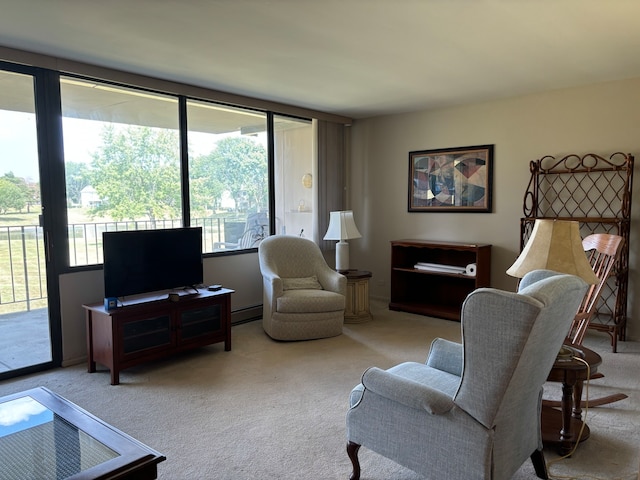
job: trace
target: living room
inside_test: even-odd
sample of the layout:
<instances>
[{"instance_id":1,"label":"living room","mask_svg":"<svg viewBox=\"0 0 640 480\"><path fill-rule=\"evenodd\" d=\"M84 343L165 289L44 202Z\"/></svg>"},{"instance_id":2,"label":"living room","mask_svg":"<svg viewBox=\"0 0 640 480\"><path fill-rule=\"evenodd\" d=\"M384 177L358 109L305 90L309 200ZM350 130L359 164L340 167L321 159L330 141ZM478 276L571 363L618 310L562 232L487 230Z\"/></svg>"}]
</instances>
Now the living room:
<instances>
[{"instance_id":1,"label":"living room","mask_svg":"<svg viewBox=\"0 0 640 480\"><path fill-rule=\"evenodd\" d=\"M611 72L598 77L596 67L576 52L565 58L566 64L546 64L536 54L553 48L553 37L562 35L562 23L557 20L549 23L548 44L535 45L519 55L529 58L540 78L563 68L579 71L583 78L572 83L560 80L546 88L529 88L527 75L514 72L510 80L522 85L519 92L515 88L509 95L481 94L472 99L461 95L459 100L438 104L437 99L429 106L411 111L405 104L399 112L355 115L356 110L343 113L356 118L349 129L347 207L353 210L362 238L350 241L351 266L373 272L369 287L372 300L388 302L390 289L390 241L405 238L492 244L491 283L493 287L514 291L517 281L504 273L519 253L519 225L526 188L530 177L529 162L547 155L559 156L592 153L607 157L617 152L638 154L636 125L640 124L640 113L637 107L640 94L640 71L633 74L621 67L636 65L635 44L626 47L621 39L616 51L619 55L610 54ZM412 151L487 144L495 145L492 212L488 213L421 213L407 212L408 153ZM83 361L86 354L85 320L81 305L102 300L102 271L96 270L62 275L60 279L60 306L63 325L64 364L71 366ZM232 309L237 310L262 304L262 283L256 253L209 259L205 265L205 278L237 290ZM637 284L637 212L633 206L631 223L627 339L640 340L640 324L637 319L640 301L634 291ZM596 30L612 36L633 32L631 2L621 2L618 11L612 6L603 7L601 12L591 4L594 24L600 21L607 26ZM477 69L499 62L493 57L469 62L463 73L472 77ZM404 76L412 76L411 68L388 73L397 89L402 89ZM30 51L35 45L11 43L8 38L0 37L0 45ZM336 112L340 108L328 101L325 108ZM531 29L543 29L543 24L532 21ZM634 186L633 198L640 198ZM384 52L392 57L397 52Z\"/></svg>"}]
</instances>

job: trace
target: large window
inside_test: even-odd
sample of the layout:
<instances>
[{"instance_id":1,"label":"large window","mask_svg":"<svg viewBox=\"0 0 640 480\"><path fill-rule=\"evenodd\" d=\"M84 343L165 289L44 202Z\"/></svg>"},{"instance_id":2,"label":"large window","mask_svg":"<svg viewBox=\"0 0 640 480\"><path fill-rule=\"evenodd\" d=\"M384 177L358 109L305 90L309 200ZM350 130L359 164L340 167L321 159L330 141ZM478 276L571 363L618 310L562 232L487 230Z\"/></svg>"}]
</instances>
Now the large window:
<instances>
[{"instance_id":1,"label":"large window","mask_svg":"<svg viewBox=\"0 0 640 480\"><path fill-rule=\"evenodd\" d=\"M186 151L181 152L180 119L180 101L178 97L64 76L61 80L61 93L70 266L98 264L102 262L102 231L171 228L187 225L203 227L203 249L205 253L253 248L269 233L268 211L269 199L268 176L267 123L265 113L188 99L184 113L188 127Z\"/></svg>"},{"instance_id":2,"label":"large window","mask_svg":"<svg viewBox=\"0 0 640 480\"><path fill-rule=\"evenodd\" d=\"M203 250L210 252L255 248L269 232L268 208L269 203L267 128L267 119L265 113L196 101L187 101L187 114L189 155L189 180L191 225L203 227L204 237Z\"/></svg>"},{"instance_id":3,"label":"large window","mask_svg":"<svg viewBox=\"0 0 640 480\"><path fill-rule=\"evenodd\" d=\"M137 90L71 78L63 76L60 83L61 90L70 266L102 263L102 231L180 227L182 222L178 99Z\"/></svg>"}]
</instances>

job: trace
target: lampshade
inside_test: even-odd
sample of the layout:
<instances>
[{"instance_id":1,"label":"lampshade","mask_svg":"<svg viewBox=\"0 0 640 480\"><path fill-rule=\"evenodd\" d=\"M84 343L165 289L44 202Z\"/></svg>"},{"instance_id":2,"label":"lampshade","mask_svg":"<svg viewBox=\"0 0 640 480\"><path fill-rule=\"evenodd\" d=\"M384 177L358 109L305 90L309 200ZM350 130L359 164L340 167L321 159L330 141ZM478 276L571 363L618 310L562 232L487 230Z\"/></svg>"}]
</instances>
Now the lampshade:
<instances>
[{"instance_id":1,"label":"lampshade","mask_svg":"<svg viewBox=\"0 0 640 480\"><path fill-rule=\"evenodd\" d=\"M357 228L354 220L352 211L334 211L330 213L330 221L328 229L324 237L324 240L346 240L350 239L361 238L361 235Z\"/></svg>"},{"instance_id":2,"label":"lampshade","mask_svg":"<svg viewBox=\"0 0 640 480\"><path fill-rule=\"evenodd\" d=\"M520 255L506 273L512 276L521 278L528 272L539 269L545 269L578 276L590 284L598 283L598 278L590 265L582 245L578 222L574 221L548 220L536 220L531 236Z\"/></svg>"},{"instance_id":3,"label":"lampshade","mask_svg":"<svg viewBox=\"0 0 640 480\"><path fill-rule=\"evenodd\" d=\"M346 240L350 239L361 238L361 235L357 228L354 220L352 211L335 211L330 213L330 221L328 229L323 240L339 240L336 244L336 270L339 272L347 272L349 269L349 247Z\"/></svg>"}]
</instances>

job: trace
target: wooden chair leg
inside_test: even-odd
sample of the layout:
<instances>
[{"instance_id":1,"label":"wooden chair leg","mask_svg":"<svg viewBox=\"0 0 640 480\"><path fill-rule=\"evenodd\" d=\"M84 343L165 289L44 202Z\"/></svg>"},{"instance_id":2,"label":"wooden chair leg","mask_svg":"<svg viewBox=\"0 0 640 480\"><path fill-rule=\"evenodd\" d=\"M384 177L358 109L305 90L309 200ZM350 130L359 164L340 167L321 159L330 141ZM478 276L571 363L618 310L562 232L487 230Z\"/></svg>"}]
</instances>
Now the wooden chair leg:
<instances>
[{"instance_id":1,"label":"wooden chair leg","mask_svg":"<svg viewBox=\"0 0 640 480\"><path fill-rule=\"evenodd\" d=\"M350 480L360 480L360 466L358 456L358 451L360 448L362 446L353 442L349 441L347 445L347 453L352 463L353 469L351 477L350 475Z\"/></svg>"},{"instance_id":2,"label":"wooden chair leg","mask_svg":"<svg viewBox=\"0 0 640 480\"><path fill-rule=\"evenodd\" d=\"M534 467L537 477L544 480L549 480L548 472L545 459L542 450L535 450L530 457Z\"/></svg>"}]
</instances>

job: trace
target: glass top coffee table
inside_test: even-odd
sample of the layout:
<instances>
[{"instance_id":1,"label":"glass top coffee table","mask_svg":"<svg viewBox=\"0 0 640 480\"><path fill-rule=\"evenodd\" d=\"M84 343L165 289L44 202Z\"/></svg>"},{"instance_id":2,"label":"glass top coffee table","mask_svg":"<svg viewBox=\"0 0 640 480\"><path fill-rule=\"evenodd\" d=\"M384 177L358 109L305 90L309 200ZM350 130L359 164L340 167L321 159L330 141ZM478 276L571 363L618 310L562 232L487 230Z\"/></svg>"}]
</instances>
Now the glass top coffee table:
<instances>
[{"instance_id":1,"label":"glass top coffee table","mask_svg":"<svg viewBox=\"0 0 640 480\"><path fill-rule=\"evenodd\" d=\"M144 480L157 478L157 464L165 460L164 456L131 437L109 425L71 402L43 387L40 387L0 398L0 480L65 479L137 479Z\"/></svg>"}]
</instances>

